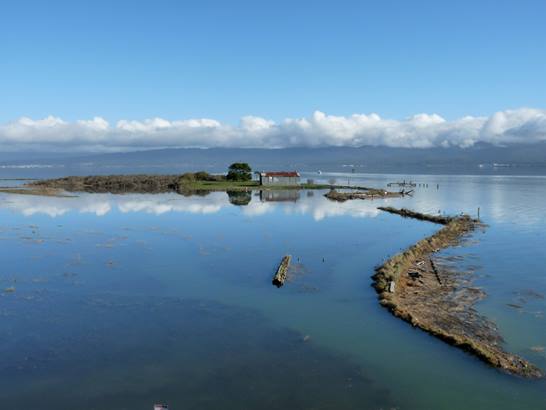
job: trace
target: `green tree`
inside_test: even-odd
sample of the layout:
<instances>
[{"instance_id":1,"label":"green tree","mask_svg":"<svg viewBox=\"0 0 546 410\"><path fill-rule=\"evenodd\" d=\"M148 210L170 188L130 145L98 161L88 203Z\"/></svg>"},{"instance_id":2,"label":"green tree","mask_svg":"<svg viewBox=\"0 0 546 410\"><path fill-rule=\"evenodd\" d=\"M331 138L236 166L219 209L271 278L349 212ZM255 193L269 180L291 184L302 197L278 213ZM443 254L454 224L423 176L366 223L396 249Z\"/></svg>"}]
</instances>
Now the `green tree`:
<instances>
[{"instance_id":1,"label":"green tree","mask_svg":"<svg viewBox=\"0 0 546 410\"><path fill-rule=\"evenodd\" d=\"M227 179L233 181L250 181L252 178L252 172L251 168L248 163L234 163L229 166L228 174L227 175Z\"/></svg>"}]
</instances>

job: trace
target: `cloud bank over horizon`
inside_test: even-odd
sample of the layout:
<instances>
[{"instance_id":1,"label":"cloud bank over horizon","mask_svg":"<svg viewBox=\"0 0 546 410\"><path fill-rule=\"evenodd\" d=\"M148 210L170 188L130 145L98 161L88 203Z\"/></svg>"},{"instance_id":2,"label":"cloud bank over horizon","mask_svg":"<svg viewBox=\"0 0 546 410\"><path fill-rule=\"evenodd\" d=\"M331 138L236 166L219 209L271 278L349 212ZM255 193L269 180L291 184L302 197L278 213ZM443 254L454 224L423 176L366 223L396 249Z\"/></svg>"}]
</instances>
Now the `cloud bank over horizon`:
<instances>
[{"instance_id":1,"label":"cloud bank over horizon","mask_svg":"<svg viewBox=\"0 0 546 410\"><path fill-rule=\"evenodd\" d=\"M159 117L140 121L122 120L112 124L100 117L69 122L53 116L36 120L25 117L0 125L0 149L8 151L40 150L47 151L94 151L101 152L124 151L158 148L216 148L273 148L334 146L339 147L379 146L413 148L448 147L470 147L480 142L502 145L546 141L546 110L529 108L500 111L488 117L477 117L469 116L449 121L436 114L418 114L402 120L380 118L378 114L355 114L348 116L335 116L316 111L309 117L295 119L289 118L279 122L253 116L244 116L236 126L205 118L170 121Z\"/></svg>"}]
</instances>

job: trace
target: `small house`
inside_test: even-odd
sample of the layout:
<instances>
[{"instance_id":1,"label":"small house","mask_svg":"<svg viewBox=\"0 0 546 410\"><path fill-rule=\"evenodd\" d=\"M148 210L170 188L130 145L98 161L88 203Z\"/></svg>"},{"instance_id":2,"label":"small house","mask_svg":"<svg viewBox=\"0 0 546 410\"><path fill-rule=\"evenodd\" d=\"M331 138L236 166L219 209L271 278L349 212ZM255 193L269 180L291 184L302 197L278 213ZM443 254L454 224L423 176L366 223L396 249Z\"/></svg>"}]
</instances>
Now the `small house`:
<instances>
[{"instance_id":1,"label":"small house","mask_svg":"<svg viewBox=\"0 0 546 410\"><path fill-rule=\"evenodd\" d=\"M294 186L299 185L300 181L300 174L295 171L284 171L280 172L262 172L258 173L260 182L260 185L267 186L275 185L280 186Z\"/></svg>"}]
</instances>

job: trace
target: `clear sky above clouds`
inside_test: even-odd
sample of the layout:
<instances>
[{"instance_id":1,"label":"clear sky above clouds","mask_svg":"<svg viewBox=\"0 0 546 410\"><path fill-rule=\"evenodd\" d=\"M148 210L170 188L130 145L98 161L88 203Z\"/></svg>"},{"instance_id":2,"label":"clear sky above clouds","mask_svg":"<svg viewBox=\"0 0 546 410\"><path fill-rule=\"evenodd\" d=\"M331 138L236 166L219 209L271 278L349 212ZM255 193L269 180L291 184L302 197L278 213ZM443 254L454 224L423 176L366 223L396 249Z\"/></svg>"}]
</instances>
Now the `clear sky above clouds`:
<instances>
[{"instance_id":1,"label":"clear sky above clouds","mask_svg":"<svg viewBox=\"0 0 546 410\"><path fill-rule=\"evenodd\" d=\"M419 113L438 114L449 122L467 115L489 118L494 112L525 107L539 109L546 108L546 0L501 1L342 1L209 1L123 0L37 1L2 1L0 12L0 125L0 143L11 135L11 143L28 134L8 134L6 127L23 116L36 121L51 115L70 124L63 132L74 132L78 120L102 119L109 122L109 128L118 128L118 121L138 121L158 117L173 121L204 118L214 119L224 126L239 127L241 117L252 116L283 123L285 118L306 118L313 122L315 110L350 120L352 115L377 113L383 118L401 120ZM92 124L92 130L100 129L101 124ZM250 126L265 126L256 120ZM435 123L434 116L426 121Z\"/></svg>"}]
</instances>

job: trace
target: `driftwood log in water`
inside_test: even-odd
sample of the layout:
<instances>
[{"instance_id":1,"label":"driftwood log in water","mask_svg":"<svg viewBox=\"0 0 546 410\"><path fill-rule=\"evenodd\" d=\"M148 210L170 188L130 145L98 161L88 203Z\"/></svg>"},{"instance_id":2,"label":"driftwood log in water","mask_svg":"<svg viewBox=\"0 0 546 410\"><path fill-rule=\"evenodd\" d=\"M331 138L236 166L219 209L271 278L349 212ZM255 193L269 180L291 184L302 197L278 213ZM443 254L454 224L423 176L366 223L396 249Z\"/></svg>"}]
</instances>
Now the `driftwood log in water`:
<instances>
[{"instance_id":1,"label":"driftwood log in water","mask_svg":"<svg viewBox=\"0 0 546 410\"><path fill-rule=\"evenodd\" d=\"M394 256L377 269L374 277L374 286L379 295L380 303L396 316L449 343L473 354L493 366L514 375L531 378L543 377L543 371L519 356L506 352L502 346L503 341L493 322L477 312L474 308L475 303L484 297L484 293L478 289L465 285L464 273L440 271L431 256L441 249L458 244L463 236L474 230L479 222L466 215L455 217L445 217L422 214L403 209L387 208L379 208L388 212L445 225L438 232L418 242L401 253Z\"/></svg>"},{"instance_id":2,"label":"driftwood log in water","mask_svg":"<svg viewBox=\"0 0 546 410\"><path fill-rule=\"evenodd\" d=\"M272 282L275 286L279 287L283 286L287 278L288 270L291 260L291 255L287 255L283 257L274 277Z\"/></svg>"}]
</instances>

